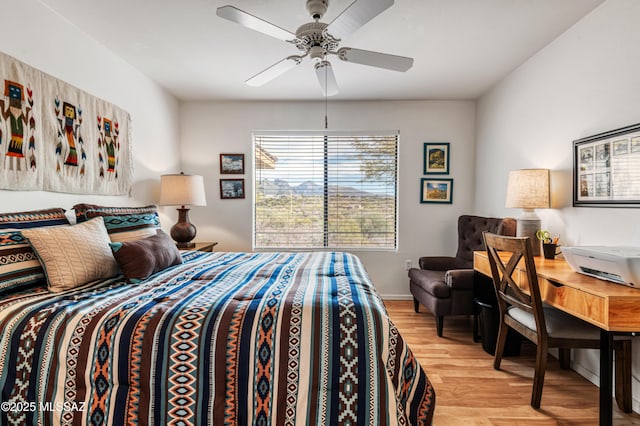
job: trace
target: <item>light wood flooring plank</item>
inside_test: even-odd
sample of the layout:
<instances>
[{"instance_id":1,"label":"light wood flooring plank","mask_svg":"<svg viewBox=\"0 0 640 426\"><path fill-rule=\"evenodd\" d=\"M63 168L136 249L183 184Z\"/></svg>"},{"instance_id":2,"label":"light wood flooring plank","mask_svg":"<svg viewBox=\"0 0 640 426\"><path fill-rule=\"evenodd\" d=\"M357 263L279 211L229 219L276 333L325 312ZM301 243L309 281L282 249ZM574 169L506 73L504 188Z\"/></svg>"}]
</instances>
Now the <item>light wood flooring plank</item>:
<instances>
[{"instance_id":1,"label":"light wood flooring plank","mask_svg":"<svg viewBox=\"0 0 640 426\"><path fill-rule=\"evenodd\" d=\"M535 346L529 343L523 344L520 356L503 358L500 372L493 369L493 356L485 352L480 343L473 343L470 317L445 317L443 338L437 338L434 317L421 306L420 313L414 313L412 301L384 301L393 321L428 375L436 391L436 407L434 421L435 426L445 425L540 426L555 425L590 426L598 424L598 388L574 371L560 369L558 361L549 356L541 405L541 409L536 410L529 406L535 360ZM619 411L615 402L613 424L622 426L631 425L640 425L640 416L634 413L626 414Z\"/></svg>"}]
</instances>

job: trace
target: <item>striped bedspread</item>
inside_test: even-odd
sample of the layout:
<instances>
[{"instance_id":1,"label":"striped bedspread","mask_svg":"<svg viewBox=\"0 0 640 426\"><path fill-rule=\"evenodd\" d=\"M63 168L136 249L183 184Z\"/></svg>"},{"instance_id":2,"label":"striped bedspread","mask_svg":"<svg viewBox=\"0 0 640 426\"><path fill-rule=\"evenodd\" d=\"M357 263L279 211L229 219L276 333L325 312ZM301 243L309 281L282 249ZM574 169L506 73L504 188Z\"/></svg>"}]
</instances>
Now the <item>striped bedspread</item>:
<instances>
[{"instance_id":1,"label":"striped bedspread","mask_svg":"<svg viewBox=\"0 0 640 426\"><path fill-rule=\"evenodd\" d=\"M183 264L164 271L139 284L124 285L115 278L84 289L57 294L39 290L0 298L0 415L2 424L177 425L306 425L430 425L436 400L430 381L390 320L358 257L344 253L187 253Z\"/></svg>"}]
</instances>

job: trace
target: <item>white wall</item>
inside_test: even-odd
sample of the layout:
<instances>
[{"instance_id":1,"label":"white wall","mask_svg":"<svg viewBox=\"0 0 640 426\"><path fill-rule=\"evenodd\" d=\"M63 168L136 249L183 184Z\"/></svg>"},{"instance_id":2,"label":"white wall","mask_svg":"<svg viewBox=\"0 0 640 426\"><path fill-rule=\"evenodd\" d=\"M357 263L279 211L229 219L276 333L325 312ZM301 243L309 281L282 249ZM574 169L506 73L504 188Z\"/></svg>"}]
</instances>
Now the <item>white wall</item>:
<instances>
[{"instance_id":1,"label":"white wall","mask_svg":"<svg viewBox=\"0 0 640 426\"><path fill-rule=\"evenodd\" d=\"M328 102L329 130L350 130L375 129L400 131L399 183L399 249L397 253L385 252L358 252L380 293L386 298L409 297L407 273L404 269L404 259L412 259L414 266L421 255L454 255L457 247L457 216L472 211L474 186L474 103L469 101ZM198 228L198 239L219 241L218 250L252 250L252 214L251 133L255 130L315 130L324 128L324 102L186 102L181 105L182 151L184 172L204 175L207 189L207 207L196 207L191 210L191 219ZM454 178L453 205L420 204L420 180L423 168L422 157L423 143L428 141L451 142L450 177ZM246 200L219 200L219 153L244 153L246 161Z\"/></svg>"},{"instance_id":2,"label":"white wall","mask_svg":"<svg viewBox=\"0 0 640 426\"><path fill-rule=\"evenodd\" d=\"M37 191L0 191L0 212L53 207L69 208L77 202L90 202L108 205L140 205L158 202L159 190L159 175L164 172L180 170L178 103L176 99L141 73L36 0L0 0L0 8L6 18L0 26L0 50L30 65L103 99L120 106L131 114L134 156L135 178L131 197L99 196L88 196Z\"/></svg>"},{"instance_id":3,"label":"white wall","mask_svg":"<svg viewBox=\"0 0 640 426\"><path fill-rule=\"evenodd\" d=\"M636 22L640 12L640 2L633 0L609 0L524 64L479 100L477 114L477 188L476 210L482 213L519 216L519 210L504 208L507 172L512 169L536 167L543 167L552 169L552 188L554 204L552 209L540 211L544 225L553 233L560 233L562 244L630 244L640 225L638 209L572 208L572 140L640 122L638 95L640 91L640 28Z\"/></svg>"},{"instance_id":4,"label":"white wall","mask_svg":"<svg viewBox=\"0 0 640 426\"><path fill-rule=\"evenodd\" d=\"M572 140L640 122L639 96L640 92L640 33L640 2L636 0L608 0L516 70L479 100L477 111L476 210L480 214L519 216L519 211L504 208L507 172L512 169L542 167L552 169L553 208L541 212L544 228L561 235L561 243L567 245L609 245L640 244L640 218L638 209L572 208ZM576 358L576 369L592 380L596 380L598 369L598 353L584 350ZM636 377L640 365L638 353L640 346L635 343L634 370ZM634 410L638 411L638 381L634 380Z\"/></svg>"}]
</instances>

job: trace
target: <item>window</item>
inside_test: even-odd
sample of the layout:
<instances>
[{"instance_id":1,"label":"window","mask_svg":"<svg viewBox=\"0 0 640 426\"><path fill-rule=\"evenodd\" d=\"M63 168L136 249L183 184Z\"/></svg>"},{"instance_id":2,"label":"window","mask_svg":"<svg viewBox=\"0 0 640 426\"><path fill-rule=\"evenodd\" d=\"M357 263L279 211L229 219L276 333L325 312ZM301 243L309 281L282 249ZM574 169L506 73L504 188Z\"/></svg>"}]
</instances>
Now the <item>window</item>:
<instances>
[{"instance_id":1,"label":"window","mask_svg":"<svg viewBox=\"0 0 640 426\"><path fill-rule=\"evenodd\" d=\"M398 132L372 135L363 134L302 132L294 133L254 133L254 168L255 172L254 199L254 247L278 249L288 248L309 249L325 248L334 249L372 249L395 250L397 246L397 170Z\"/></svg>"}]
</instances>

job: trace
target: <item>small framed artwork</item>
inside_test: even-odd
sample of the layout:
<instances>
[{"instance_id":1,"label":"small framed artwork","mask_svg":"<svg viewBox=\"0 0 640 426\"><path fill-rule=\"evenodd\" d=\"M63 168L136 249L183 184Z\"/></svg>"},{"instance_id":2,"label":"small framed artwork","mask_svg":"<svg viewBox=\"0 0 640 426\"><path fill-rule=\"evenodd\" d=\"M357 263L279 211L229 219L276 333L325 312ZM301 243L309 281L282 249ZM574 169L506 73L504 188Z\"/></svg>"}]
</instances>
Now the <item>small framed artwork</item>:
<instances>
[{"instance_id":1,"label":"small framed artwork","mask_svg":"<svg viewBox=\"0 0 640 426\"><path fill-rule=\"evenodd\" d=\"M453 182L453 179L439 179L421 178L421 203L452 204Z\"/></svg>"},{"instance_id":2,"label":"small framed artwork","mask_svg":"<svg viewBox=\"0 0 640 426\"><path fill-rule=\"evenodd\" d=\"M244 174L244 154L220 154L220 174Z\"/></svg>"},{"instance_id":3,"label":"small framed artwork","mask_svg":"<svg viewBox=\"0 0 640 426\"><path fill-rule=\"evenodd\" d=\"M245 199L245 194L244 179L220 179L220 199Z\"/></svg>"},{"instance_id":4,"label":"small framed artwork","mask_svg":"<svg viewBox=\"0 0 640 426\"><path fill-rule=\"evenodd\" d=\"M434 143L428 142L424 144L424 174L449 174L450 144L442 142Z\"/></svg>"}]
</instances>

